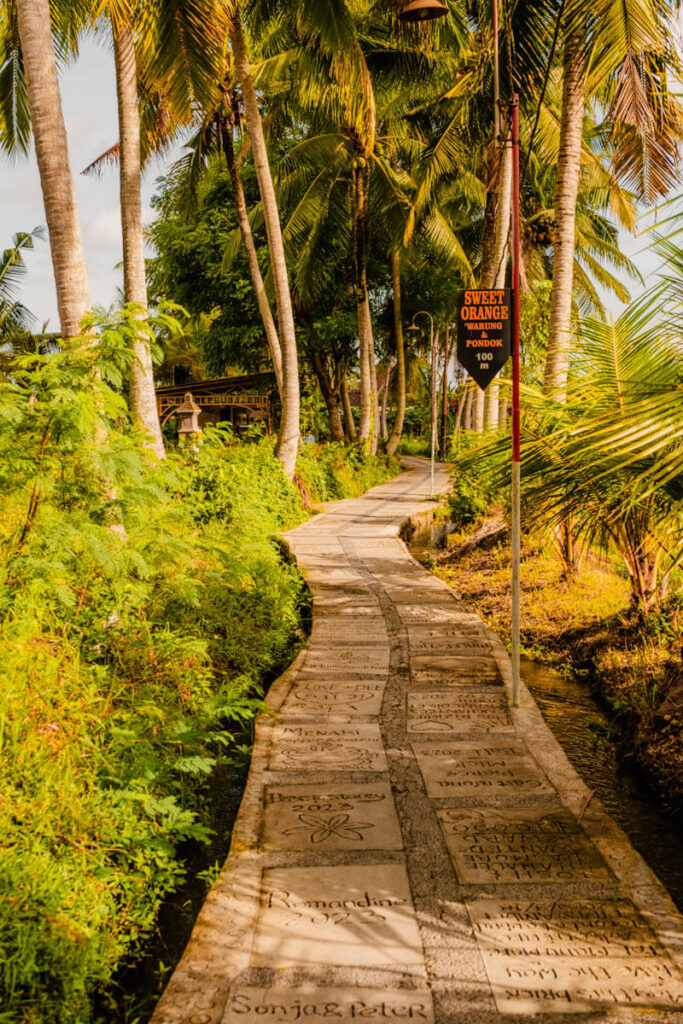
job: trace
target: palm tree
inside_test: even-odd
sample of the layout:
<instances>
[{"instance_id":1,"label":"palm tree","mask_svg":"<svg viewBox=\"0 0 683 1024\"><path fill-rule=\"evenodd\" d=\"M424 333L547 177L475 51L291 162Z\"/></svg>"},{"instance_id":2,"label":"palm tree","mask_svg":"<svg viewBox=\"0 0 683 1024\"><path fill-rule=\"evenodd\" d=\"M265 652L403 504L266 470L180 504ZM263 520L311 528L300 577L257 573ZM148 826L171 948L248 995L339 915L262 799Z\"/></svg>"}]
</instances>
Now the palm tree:
<instances>
[{"instance_id":1,"label":"palm tree","mask_svg":"<svg viewBox=\"0 0 683 1024\"><path fill-rule=\"evenodd\" d=\"M21 303L17 297L17 284L26 272L24 253L34 248L34 239L45 239L43 229L38 227L31 232L22 232L15 235L12 246L0 253L0 349L11 352L19 340L25 337L29 329L33 316Z\"/></svg>"},{"instance_id":2,"label":"palm tree","mask_svg":"<svg viewBox=\"0 0 683 1024\"><path fill-rule=\"evenodd\" d=\"M590 17L582 0L570 0L564 14L563 90L555 202L555 250L550 332L544 381L545 392L561 402L566 391L571 332L576 212L584 155L583 134L587 98L595 98L607 112L608 138L613 149L615 172L637 186L641 197L650 200L664 194L676 179L679 143L683 127L680 108L666 86L666 69L676 65L676 58L668 41L667 12L664 5L657 6L649 0L638 0L633 4L623 4L615 0L603 0L590 8Z\"/></svg>"},{"instance_id":3,"label":"palm tree","mask_svg":"<svg viewBox=\"0 0 683 1024\"><path fill-rule=\"evenodd\" d=\"M272 277L278 315L279 337L282 353L283 374L281 423L276 452L288 476L293 477L299 441L300 389L297 345L292 302L279 212L264 134L260 111L239 11L236 5L228 24L233 55L236 79L241 89L245 115L259 188L269 249Z\"/></svg>"},{"instance_id":4,"label":"palm tree","mask_svg":"<svg viewBox=\"0 0 683 1024\"><path fill-rule=\"evenodd\" d=\"M148 303L145 264L141 190L142 160L140 114L138 99L138 72L132 21L129 17L118 18L112 9L111 15L116 73L119 128L120 182L120 209L122 228L124 283L124 294L126 301L146 310ZM163 458L165 453L156 400L152 358L149 344L141 335L134 343L134 360L131 367L130 390L131 414L150 437L150 446L159 458Z\"/></svg>"},{"instance_id":5,"label":"palm tree","mask_svg":"<svg viewBox=\"0 0 683 1024\"><path fill-rule=\"evenodd\" d=\"M629 306L615 323L592 317L579 322L565 403L559 403L536 388L525 387L522 457L527 519L554 530L570 521L575 538L620 553L629 574L633 607L646 616L666 595L672 573L683 560L683 418L681 411L683 365L680 326L682 252L669 248L671 278ZM500 480L507 479L509 449L504 439L476 452L476 470L488 454L498 463Z\"/></svg>"},{"instance_id":6,"label":"palm tree","mask_svg":"<svg viewBox=\"0 0 683 1024\"><path fill-rule=\"evenodd\" d=\"M403 329L401 293L401 267L400 254L398 250L393 250L391 256L393 291L393 297L392 302L393 312L394 339L396 351L396 388L397 402L396 415L386 447L387 454L392 455L396 452L402 434L406 408L406 373L405 350Z\"/></svg>"},{"instance_id":7,"label":"palm tree","mask_svg":"<svg viewBox=\"0 0 683 1024\"><path fill-rule=\"evenodd\" d=\"M235 236L226 248L223 266L228 269L237 254L238 244L244 245L250 275L274 370L278 392L281 398L283 385L282 351L267 289L261 270L244 187L240 174L239 157L235 149L235 131L243 125L238 93L227 79L223 86L220 105L205 112L195 133L185 146L187 152L175 164L173 172L178 185L178 193L189 215L197 211L199 180L216 158L224 157L231 182L238 223L239 238Z\"/></svg>"},{"instance_id":8,"label":"palm tree","mask_svg":"<svg viewBox=\"0 0 683 1024\"><path fill-rule=\"evenodd\" d=\"M553 283L549 339L543 387L550 396L561 400L565 394L569 361L573 289L576 209L580 182L587 66L586 42L576 33L567 35L564 48L562 106L555 201L555 238L553 269Z\"/></svg>"},{"instance_id":9,"label":"palm tree","mask_svg":"<svg viewBox=\"0 0 683 1024\"><path fill-rule=\"evenodd\" d=\"M88 278L73 177L71 169L57 73L55 49L51 28L50 0L15 0L17 19L30 114L50 242L62 336L69 338L78 335L82 319L89 304Z\"/></svg>"}]
</instances>

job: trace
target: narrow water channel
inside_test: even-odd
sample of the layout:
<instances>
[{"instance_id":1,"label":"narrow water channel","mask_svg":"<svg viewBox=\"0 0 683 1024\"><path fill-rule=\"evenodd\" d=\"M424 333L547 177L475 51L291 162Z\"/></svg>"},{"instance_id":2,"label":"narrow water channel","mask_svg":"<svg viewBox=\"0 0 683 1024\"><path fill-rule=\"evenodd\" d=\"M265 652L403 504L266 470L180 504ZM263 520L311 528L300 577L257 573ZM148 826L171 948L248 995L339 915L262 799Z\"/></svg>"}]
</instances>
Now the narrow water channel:
<instances>
[{"instance_id":1,"label":"narrow water channel","mask_svg":"<svg viewBox=\"0 0 683 1024\"><path fill-rule=\"evenodd\" d=\"M683 817L669 814L624 757L619 755L618 747L610 737L610 719L598 701L592 696L588 684L579 678L565 675L543 664L525 659L522 665L523 679L536 701L545 719L573 765L589 787L593 789L611 817L623 830L669 892L679 909L683 912Z\"/></svg>"}]
</instances>

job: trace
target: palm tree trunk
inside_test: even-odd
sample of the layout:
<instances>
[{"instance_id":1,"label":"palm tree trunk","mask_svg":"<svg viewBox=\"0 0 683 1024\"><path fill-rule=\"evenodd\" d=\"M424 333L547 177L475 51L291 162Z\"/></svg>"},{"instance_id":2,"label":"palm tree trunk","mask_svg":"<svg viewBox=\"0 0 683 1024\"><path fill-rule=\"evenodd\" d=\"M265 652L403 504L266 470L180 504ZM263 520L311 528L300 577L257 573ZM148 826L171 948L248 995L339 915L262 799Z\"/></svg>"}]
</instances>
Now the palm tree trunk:
<instances>
[{"instance_id":1,"label":"palm tree trunk","mask_svg":"<svg viewBox=\"0 0 683 1024\"><path fill-rule=\"evenodd\" d=\"M357 303L360 358L360 408L359 439L364 442L370 441L373 433L372 377L371 372L370 340L372 333L369 304L367 294L363 299L359 299Z\"/></svg>"},{"instance_id":2,"label":"palm tree trunk","mask_svg":"<svg viewBox=\"0 0 683 1024\"><path fill-rule=\"evenodd\" d=\"M388 365L382 388L382 396L380 422L381 437L384 442L388 442L387 414L388 412L388 399L390 388L391 378L393 374L393 365Z\"/></svg>"},{"instance_id":3,"label":"palm tree trunk","mask_svg":"<svg viewBox=\"0 0 683 1024\"><path fill-rule=\"evenodd\" d=\"M69 158L67 138L60 96L51 26L49 0L15 0L35 146L50 242L62 337L69 338L78 335L81 321L90 301L87 272L73 178Z\"/></svg>"},{"instance_id":4,"label":"palm tree trunk","mask_svg":"<svg viewBox=\"0 0 683 1024\"><path fill-rule=\"evenodd\" d=\"M335 385L335 376L330 365L330 358L323 359L321 353L313 350L310 354L311 362L327 409L331 441L344 443L344 430L341 417L339 388Z\"/></svg>"},{"instance_id":5,"label":"palm tree trunk","mask_svg":"<svg viewBox=\"0 0 683 1024\"><path fill-rule=\"evenodd\" d=\"M580 180L587 65L586 51L579 36L575 34L568 37L565 43L562 106L555 200L555 240L549 335L543 389L545 393L559 401L565 401L566 395L571 337L572 295L574 268L576 207Z\"/></svg>"},{"instance_id":6,"label":"palm tree trunk","mask_svg":"<svg viewBox=\"0 0 683 1024\"><path fill-rule=\"evenodd\" d=\"M441 447L441 457L445 460L447 447L448 419L449 408L448 373L448 367L450 355L450 327L446 324L444 350L444 365L442 383L442 414Z\"/></svg>"},{"instance_id":7,"label":"palm tree trunk","mask_svg":"<svg viewBox=\"0 0 683 1024\"><path fill-rule=\"evenodd\" d=\"M226 123L222 119L221 126L222 146L231 180L239 226L247 258L251 278L265 332L273 366L279 395L282 400L283 388L283 372L282 353L278 334L262 276L248 213L246 199L235 156L232 131L233 123Z\"/></svg>"},{"instance_id":8,"label":"palm tree trunk","mask_svg":"<svg viewBox=\"0 0 683 1024\"><path fill-rule=\"evenodd\" d=\"M276 301L283 366L282 413L276 455L282 463L287 476L291 478L294 473L299 440L300 392L297 345L291 296L279 213L256 93L251 73L239 12L237 9L230 21L230 37L237 78L241 87L245 113L263 208Z\"/></svg>"},{"instance_id":9,"label":"palm tree trunk","mask_svg":"<svg viewBox=\"0 0 683 1024\"><path fill-rule=\"evenodd\" d=\"M353 237L359 346L361 409L359 429L359 439L364 442L370 441L371 450L376 436L373 380L374 342L367 284L367 218L366 197L362 172L355 165L352 170L353 222Z\"/></svg>"},{"instance_id":10,"label":"palm tree trunk","mask_svg":"<svg viewBox=\"0 0 683 1024\"><path fill-rule=\"evenodd\" d=\"M376 356L374 341L374 336L371 328L369 353L370 359L373 423L373 432L371 442L371 454L376 454L381 431L380 420L380 405ZM370 319L369 306L369 299L368 302L368 319Z\"/></svg>"},{"instance_id":11,"label":"palm tree trunk","mask_svg":"<svg viewBox=\"0 0 683 1024\"><path fill-rule=\"evenodd\" d=\"M137 67L133 33L130 24L112 25L113 33L117 91L120 150L120 204L123 248L124 292L126 302L133 303L146 309L148 301L145 268L143 224L142 219L140 121L138 99ZM152 358L149 343L141 337L134 342L134 360L131 368L130 391L130 402L133 418L148 434L150 441L149 446L159 458L164 458L165 452L156 399Z\"/></svg>"},{"instance_id":12,"label":"palm tree trunk","mask_svg":"<svg viewBox=\"0 0 683 1024\"><path fill-rule=\"evenodd\" d=\"M397 250L392 253L391 259L393 290L394 335L396 348L397 368L396 390L397 404L396 416L386 448L388 455L394 455L402 434L406 408L406 374L405 351L402 318L402 299L400 265L400 256Z\"/></svg>"},{"instance_id":13,"label":"palm tree trunk","mask_svg":"<svg viewBox=\"0 0 683 1024\"><path fill-rule=\"evenodd\" d=\"M473 403L474 393L471 386L467 391L464 401L463 422L463 430L470 432L473 428Z\"/></svg>"},{"instance_id":14,"label":"palm tree trunk","mask_svg":"<svg viewBox=\"0 0 683 1024\"><path fill-rule=\"evenodd\" d=\"M472 425L471 429L476 433L483 433L484 427L485 399L485 393L478 387L476 387L473 394L472 403Z\"/></svg>"},{"instance_id":15,"label":"palm tree trunk","mask_svg":"<svg viewBox=\"0 0 683 1024\"><path fill-rule=\"evenodd\" d=\"M347 382L346 373L344 373L341 382L341 395L346 438L350 444L354 443L356 436L356 430Z\"/></svg>"}]
</instances>

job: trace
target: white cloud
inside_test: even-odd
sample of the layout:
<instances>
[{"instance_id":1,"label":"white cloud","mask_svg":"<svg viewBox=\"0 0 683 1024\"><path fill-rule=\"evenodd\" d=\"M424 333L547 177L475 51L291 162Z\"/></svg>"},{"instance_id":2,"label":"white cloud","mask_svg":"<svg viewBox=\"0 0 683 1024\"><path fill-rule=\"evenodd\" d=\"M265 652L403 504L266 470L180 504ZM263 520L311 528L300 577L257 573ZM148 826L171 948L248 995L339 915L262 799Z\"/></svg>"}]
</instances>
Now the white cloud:
<instances>
[{"instance_id":1,"label":"white cloud","mask_svg":"<svg viewBox=\"0 0 683 1024\"><path fill-rule=\"evenodd\" d=\"M121 259L122 241L120 213L118 208L109 208L100 210L86 225L83 233L86 252L93 250L97 252L105 252L111 255L113 264Z\"/></svg>"}]
</instances>

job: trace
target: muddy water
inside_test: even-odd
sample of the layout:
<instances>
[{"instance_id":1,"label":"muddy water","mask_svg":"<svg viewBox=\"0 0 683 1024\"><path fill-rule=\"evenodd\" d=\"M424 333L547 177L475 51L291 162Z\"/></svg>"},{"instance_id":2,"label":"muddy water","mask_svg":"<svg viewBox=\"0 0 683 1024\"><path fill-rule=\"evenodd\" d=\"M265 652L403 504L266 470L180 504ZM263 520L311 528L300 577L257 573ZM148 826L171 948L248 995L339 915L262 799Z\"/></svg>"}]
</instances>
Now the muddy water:
<instances>
[{"instance_id":1,"label":"muddy water","mask_svg":"<svg viewBox=\"0 0 683 1024\"><path fill-rule=\"evenodd\" d=\"M600 704L592 695L587 683L573 676L568 677L545 665L525 659L522 665L522 677L533 695L546 721L577 771L602 802L610 815L626 833L633 844L668 890L679 908L683 912L683 816L674 817L665 810L635 771L630 769L627 758L620 756L615 742L610 737L610 719Z\"/></svg>"}]
</instances>

